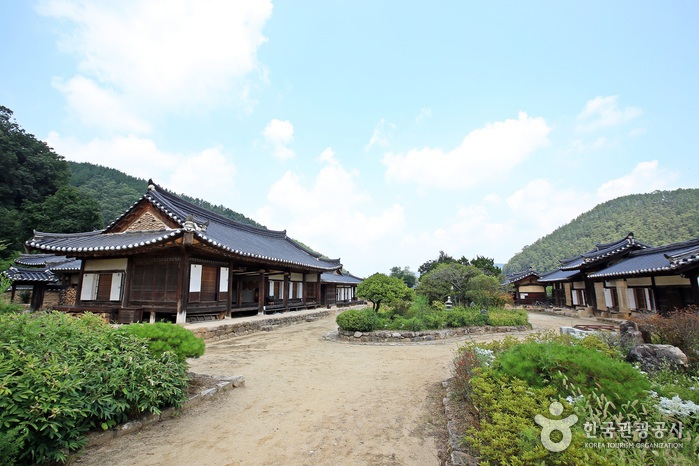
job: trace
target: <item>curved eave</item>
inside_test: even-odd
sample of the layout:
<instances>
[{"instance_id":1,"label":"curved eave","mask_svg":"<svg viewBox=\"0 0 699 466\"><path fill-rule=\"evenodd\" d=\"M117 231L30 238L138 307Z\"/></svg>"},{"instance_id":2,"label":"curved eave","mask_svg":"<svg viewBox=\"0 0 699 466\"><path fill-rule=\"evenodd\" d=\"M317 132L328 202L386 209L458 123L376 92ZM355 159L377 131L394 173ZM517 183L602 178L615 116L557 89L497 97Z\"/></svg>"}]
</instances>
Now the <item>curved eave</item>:
<instances>
[{"instance_id":1,"label":"curved eave","mask_svg":"<svg viewBox=\"0 0 699 466\"><path fill-rule=\"evenodd\" d=\"M167 242L172 240L181 235L182 229L168 231L168 232L160 236L144 241L137 241L121 245L103 246L91 246L83 247L65 246L44 244L39 241L30 240L25 243L28 247L45 251L79 254L84 254L106 252L129 251L135 251L142 248Z\"/></svg>"},{"instance_id":2,"label":"curved eave","mask_svg":"<svg viewBox=\"0 0 699 466\"><path fill-rule=\"evenodd\" d=\"M586 265L592 264L606 258L610 257L627 250L633 245L631 244L627 244L622 247L616 248L612 250L596 256L588 258L585 258L581 266Z\"/></svg>"},{"instance_id":3,"label":"curved eave","mask_svg":"<svg viewBox=\"0 0 699 466\"><path fill-rule=\"evenodd\" d=\"M606 273L595 273L588 276L591 278L619 278L632 276L637 275L646 275L672 271L672 269L669 265L667 266L651 268L636 269L625 271L614 272Z\"/></svg>"},{"instance_id":4,"label":"curved eave","mask_svg":"<svg viewBox=\"0 0 699 466\"><path fill-rule=\"evenodd\" d=\"M235 255L240 257L258 260L288 266L292 266L315 269L321 271L333 271L341 268L341 264L330 266L323 266L319 264L313 264L309 262L305 262L281 259L279 258L251 253L235 249L221 243L212 239L200 232L195 232L196 236L203 242L210 246L220 250L226 253Z\"/></svg>"}]
</instances>

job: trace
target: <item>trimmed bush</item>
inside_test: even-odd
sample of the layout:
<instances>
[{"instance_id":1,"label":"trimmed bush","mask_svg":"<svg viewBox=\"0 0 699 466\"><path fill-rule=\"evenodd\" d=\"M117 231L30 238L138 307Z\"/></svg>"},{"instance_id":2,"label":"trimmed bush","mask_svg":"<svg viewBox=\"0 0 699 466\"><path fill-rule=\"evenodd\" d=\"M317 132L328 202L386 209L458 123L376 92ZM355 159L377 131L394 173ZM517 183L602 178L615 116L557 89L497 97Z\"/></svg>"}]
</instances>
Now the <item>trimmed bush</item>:
<instances>
[{"instance_id":1,"label":"trimmed bush","mask_svg":"<svg viewBox=\"0 0 699 466\"><path fill-rule=\"evenodd\" d=\"M180 406L186 401L188 384L187 365L179 361L173 353L167 352L158 357L152 355L142 340L116 331L96 316L86 315L77 319L61 313L45 314L0 314L0 450L9 464L31 464L47 462L66 462L68 453L84 446L84 434L93 427L108 429L134 415L146 412L157 413L166 406Z\"/></svg>"},{"instance_id":2,"label":"trimmed bush","mask_svg":"<svg viewBox=\"0 0 699 466\"><path fill-rule=\"evenodd\" d=\"M448 327L482 326L488 324L488 316L486 313L482 313L480 309L473 307L466 308L458 306L452 309L453 310L446 311L446 323Z\"/></svg>"},{"instance_id":3,"label":"trimmed bush","mask_svg":"<svg viewBox=\"0 0 699 466\"><path fill-rule=\"evenodd\" d=\"M528 325L528 314L523 310L506 310L502 309L500 310L493 310L489 311L487 321L488 325L495 326L521 326Z\"/></svg>"},{"instance_id":4,"label":"trimmed bush","mask_svg":"<svg viewBox=\"0 0 699 466\"><path fill-rule=\"evenodd\" d=\"M498 355L493 368L499 373L526 381L530 386L540 388L551 386L557 387L562 395L567 393L566 383L559 373L567 378L567 383L573 385L583 393L588 394L595 390L604 394L610 401L623 403L645 398L650 387L649 381L630 364L615 360L595 350L576 345L565 345L553 342L540 343L532 342L519 345Z\"/></svg>"},{"instance_id":5,"label":"trimmed bush","mask_svg":"<svg viewBox=\"0 0 699 466\"><path fill-rule=\"evenodd\" d=\"M340 328L346 331L354 331L367 332L375 330L379 322L379 319L376 313L370 308L363 309L351 309L343 312L336 317L336 322Z\"/></svg>"},{"instance_id":6,"label":"trimmed bush","mask_svg":"<svg viewBox=\"0 0 699 466\"><path fill-rule=\"evenodd\" d=\"M147 340L148 347L150 351L154 356L159 357L166 351L170 351L174 353L180 361L184 361L188 358L197 358L203 355L205 350L205 344L203 339L196 337L193 332L185 328L175 324L163 322L150 324L146 323L142 324L131 324L120 328L119 332L123 334L135 336Z\"/></svg>"}]
</instances>

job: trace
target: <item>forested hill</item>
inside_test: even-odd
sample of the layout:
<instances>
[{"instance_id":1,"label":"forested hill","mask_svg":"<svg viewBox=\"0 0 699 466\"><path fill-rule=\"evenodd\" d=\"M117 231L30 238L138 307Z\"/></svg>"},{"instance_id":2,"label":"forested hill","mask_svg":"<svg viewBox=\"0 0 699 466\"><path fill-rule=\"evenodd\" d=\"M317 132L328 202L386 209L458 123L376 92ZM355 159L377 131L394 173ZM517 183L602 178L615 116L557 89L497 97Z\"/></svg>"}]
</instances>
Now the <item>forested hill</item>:
<instances>
[{"instance_id":1,"label":"forested hill","mask_svg":"<svg viewBox=\"0 0 699 466\"><path fill-rule=\"evenodd\" d=\"M136 202L146 192L147 181L139 178L133 177L115 169L88 163L79 163L67 161L71 173L70 184L84 192L88 193L98 201L105 226L108 225L122 214ZM214 205L204 200L177 193L177 195L198 206L212 211L227 218L243 223L261 227L262 225L247 217L222 205Z\"/></svg>"},{"instance_id":2,"label":"forested hill","mask_svg":"<svg viewBox=\"0 0 699 466\"><path fill-rule=\"evenodd\" d=\"M621 197L599 205L530 245L526 246L505 265L504 273L513 273L532 267L540 274L558 268L561 259L572 257L593 249L597 243L613 242L633 232L636 240L652 246L658 246L699 237L699 189L680 189L673 191L658 191L648 194L636 194Z\"/></svg>"}]
</instances>

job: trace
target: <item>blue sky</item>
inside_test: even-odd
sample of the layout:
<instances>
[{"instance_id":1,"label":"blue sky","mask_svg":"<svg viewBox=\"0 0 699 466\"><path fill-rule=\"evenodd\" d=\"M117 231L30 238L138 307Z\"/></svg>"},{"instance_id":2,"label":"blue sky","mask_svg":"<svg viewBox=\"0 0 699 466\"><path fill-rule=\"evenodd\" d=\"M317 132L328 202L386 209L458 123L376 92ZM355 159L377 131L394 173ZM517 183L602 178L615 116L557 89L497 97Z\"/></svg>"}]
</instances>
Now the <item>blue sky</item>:
<instances>
[{"instance_id":1,"label":"blue sky","mask_svg":"<svg viewBox=\"0 0 699 466\"><path fill-rule=\"evenodd\" d=\"M348 271L363 276L405 265L414 270L442 250L455 257L483 255L504 263L519 250L600 203L625 194L698 187L696 142L699 63L699 3L692 1L477 2L335 1L156 1L0 0L0 34L3 71L0 75L0 104L12 109L19 124L69 160L93 162L156 181L167 188L230 207L274 229L286 229L289 235L332 257L341 257Z\"/></svg>"}]
</instances>

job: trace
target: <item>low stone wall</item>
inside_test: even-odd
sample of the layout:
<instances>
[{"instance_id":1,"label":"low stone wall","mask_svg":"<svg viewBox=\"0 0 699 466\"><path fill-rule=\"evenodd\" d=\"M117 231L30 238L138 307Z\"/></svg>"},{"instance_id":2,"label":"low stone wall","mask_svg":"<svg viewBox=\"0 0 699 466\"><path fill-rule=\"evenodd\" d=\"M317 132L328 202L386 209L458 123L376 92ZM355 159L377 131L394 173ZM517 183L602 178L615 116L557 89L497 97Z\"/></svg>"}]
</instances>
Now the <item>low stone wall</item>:
<instances>
[{"instance_id":1,"label":"low stone wall","mask_svg":"<svg viewBox=\"0 0 699 466\"><path fill-rule=\"evenodd\" d=\"M350 342L374 342L379 343L402 342L417 342L441 340L468 335L474 335L494 333L502 333L526 331L531 329L530 325L523 326L477 326L425 331L391 331L355 332L338 329L338 339Z\"/></svg>"},{"instance_id":2,"label":"low stone wall","mask_svg":"<svg viewBox=\"0 0 699 466\"><path fill-rule=\"evenodd\" d=\"M320 317L329 316L335 312L331 310L320 310L311 314L300 314L279 315L271 316L266 319L242 322L234 322L210 327L190 328L197 337L203 338L205 342L212 342L249 334L262 331L270 331L276 328L300 323L313 321Z\"/></svg>"}]
</instances>

